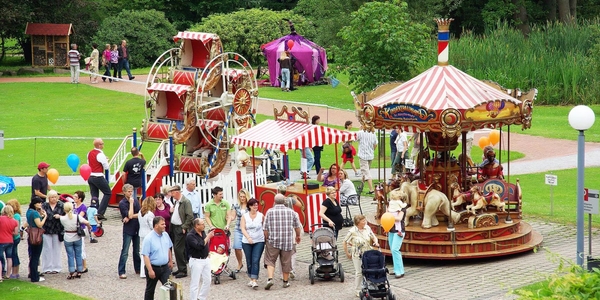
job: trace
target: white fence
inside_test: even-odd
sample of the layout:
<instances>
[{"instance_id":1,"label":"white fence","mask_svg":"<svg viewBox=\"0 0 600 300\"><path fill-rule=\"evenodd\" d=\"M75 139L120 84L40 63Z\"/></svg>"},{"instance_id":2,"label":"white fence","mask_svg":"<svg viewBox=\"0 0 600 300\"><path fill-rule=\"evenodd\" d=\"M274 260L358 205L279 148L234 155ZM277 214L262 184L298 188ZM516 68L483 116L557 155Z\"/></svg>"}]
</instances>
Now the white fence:
<instances>
[{"instance_id":1,"label":"white fence","mask_svg":"<svg viewBox=\"0 0 600 300\"><path fill-rule=\"evenodd\" d=\"M186 181L190 178L195 179L197 187L196 190L199 194L203 205L207 203L212 197L211 190L215 187L219 186L223 189L224 199L230 202L232 204L237 202L238 184L237 172L241 172L241 185L244 189L248 190L251 196L255 198L255 192L254 177L253 173L247 173L242 170L238 170L237 168L233 168L227 175L220 174L208 181L206 181L201 177L191 173L179 172L175 172L173 177L167 176L163 177L162 186L169 186L178 185L185 189ZM256 168L256 185L264 185L267 181L268 168L265 167L265 162L264 164Z\"/></svg>"}]
</instances>

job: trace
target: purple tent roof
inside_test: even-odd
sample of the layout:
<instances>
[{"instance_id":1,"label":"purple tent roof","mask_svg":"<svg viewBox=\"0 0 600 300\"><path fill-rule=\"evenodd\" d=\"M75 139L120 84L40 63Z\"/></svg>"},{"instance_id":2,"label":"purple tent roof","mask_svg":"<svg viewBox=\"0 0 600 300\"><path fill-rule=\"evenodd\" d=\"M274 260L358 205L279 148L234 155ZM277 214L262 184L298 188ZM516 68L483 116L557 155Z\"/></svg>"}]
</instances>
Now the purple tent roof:
<instances>
[{"instance_id":1,"label":"purple tent roof","mask_svg":"<svg viewBox=\"0 0 600 300\"><path fill-rule=\"evenodd\" d=\"M271 86L279 86L279 79L280 67L277 60L281 52L288 50L288 41L293 41L294 43L290 51L291 55L297 59L294 67L300 74L304 73L305 77L308 82L312 82L320 80L327 70L327 59L325 49L300 35L294 33L279 38L268 43L262 45L261 49L267 60L270 77Z\"/></svg>"}]
</instances>

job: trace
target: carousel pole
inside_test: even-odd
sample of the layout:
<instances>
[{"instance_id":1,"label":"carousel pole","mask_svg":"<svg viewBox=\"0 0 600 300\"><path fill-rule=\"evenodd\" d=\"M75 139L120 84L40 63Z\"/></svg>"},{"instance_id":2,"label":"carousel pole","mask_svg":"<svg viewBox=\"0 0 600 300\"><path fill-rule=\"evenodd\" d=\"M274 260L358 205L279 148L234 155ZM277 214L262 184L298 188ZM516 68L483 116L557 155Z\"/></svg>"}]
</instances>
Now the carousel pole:
<instances>
[{"instance_id":1,"label":"carousel pole","mask_svg":"<svg viewBox=\"0 0 600 300\"><path fill-rule=\"evenodd\" d=\"M507 143L508 143L507 148L507 171L508 183L510 187L510 125L508 125L508 127L507 132L509 137ZM510 215L510 199L508 199L507 212L507 216L505 220L506 225L507 224L512 224L513 222ZM500 146L502 143L502 139L501 137L500 142ZM502 131L501 133L500 131L500 136L502 137Z\"/></svg>"}]
</instances>

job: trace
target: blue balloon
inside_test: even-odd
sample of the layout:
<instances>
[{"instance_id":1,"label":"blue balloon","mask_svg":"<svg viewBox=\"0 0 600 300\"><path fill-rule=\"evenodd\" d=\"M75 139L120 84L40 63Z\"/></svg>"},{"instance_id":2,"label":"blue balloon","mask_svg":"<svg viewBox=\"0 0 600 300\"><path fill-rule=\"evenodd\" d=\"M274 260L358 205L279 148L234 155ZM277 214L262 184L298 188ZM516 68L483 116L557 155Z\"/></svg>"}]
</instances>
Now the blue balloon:
<instances>
[{"instance_id":1,"label":"blue balloon","mask_svg":"<svg viewBox=\"0 0 600 300\"><path fill-rule=\"evenodd\" d=\"M68 165L72 170L74 172L76 172L79 166L80 161L79 157L75 154L70 154L67 158L66 160Z\"/></svg>"},{"instance_id":2,"label":"blue balloon","mask_svg":"<svg viewBox=\"0 0 600 300\"><path fill-rule=\"evenodd\" d=\"M14 182L12 178L0 175L0 195L7 194L11 192L16 189L15 186Z\"/></svg>"}]
</instances>

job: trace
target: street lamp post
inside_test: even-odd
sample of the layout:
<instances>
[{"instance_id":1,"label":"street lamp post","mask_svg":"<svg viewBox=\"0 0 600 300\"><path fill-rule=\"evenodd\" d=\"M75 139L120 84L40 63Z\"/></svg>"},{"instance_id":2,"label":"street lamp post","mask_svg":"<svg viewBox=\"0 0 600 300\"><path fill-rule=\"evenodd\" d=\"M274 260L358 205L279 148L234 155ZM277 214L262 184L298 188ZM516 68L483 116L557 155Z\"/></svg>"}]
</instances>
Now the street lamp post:
<instances>
[{"instance_id":1,"label":"street lamp post","mask_svg":"<svg viewBox=\"0 0 600 300\"><path fill-rule=\"evenodd\" d=\"M595 118L594 112L590 107L583 105L579 105L570 110L568 117L569 123L574 129L579 131L578 142L577 167L577 218L576 222L577 226L577 264L583 268L584 252L584 183L585 155L585 138L584 131L589 129L594 124Z\"/></svg>"}]
</instances>

